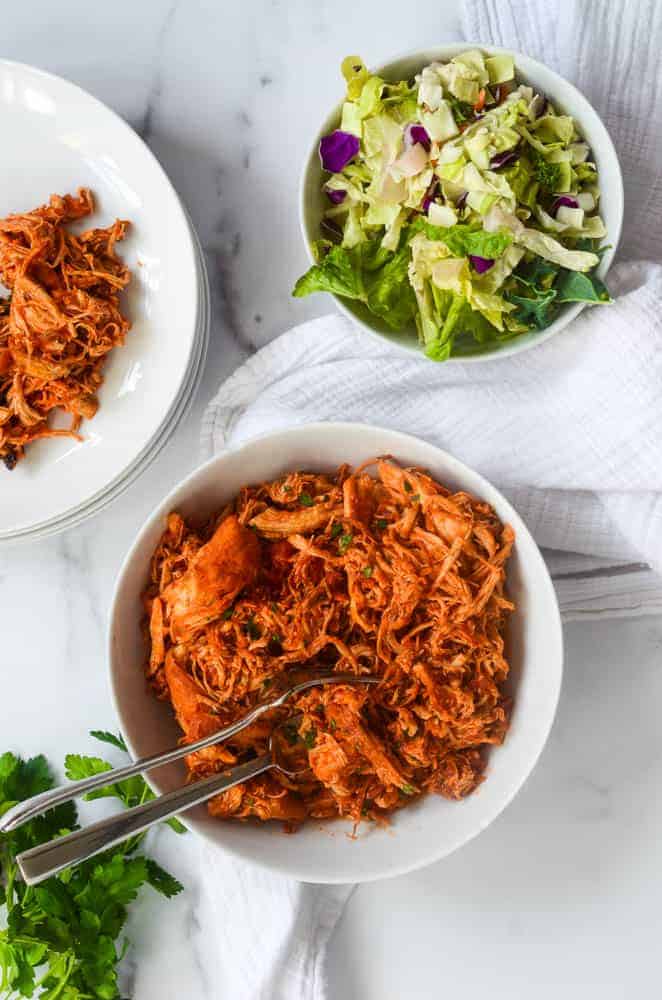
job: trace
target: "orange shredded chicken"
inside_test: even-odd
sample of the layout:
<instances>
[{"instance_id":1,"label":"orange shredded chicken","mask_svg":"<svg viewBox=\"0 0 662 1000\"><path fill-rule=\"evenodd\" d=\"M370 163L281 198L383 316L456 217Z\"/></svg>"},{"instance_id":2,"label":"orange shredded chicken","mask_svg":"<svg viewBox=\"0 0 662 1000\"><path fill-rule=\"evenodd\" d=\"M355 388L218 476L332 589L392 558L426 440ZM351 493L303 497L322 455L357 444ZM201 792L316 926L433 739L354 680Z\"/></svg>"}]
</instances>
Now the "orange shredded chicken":
<instances>
[{"instance_id":1,"label":"orange shredded chicken","mask_svg":"<svg viewBox=\"0 0 662 1000\"><path fill-rule=\"evenodd\" d=\"M297 782L272 771L214 798L208 808L215 817L285 821L291 830L308 818L344 817L385 822L389 814L429 792L460 800L483 780L488 746L502 742L508 726L509 700L503 688L509 671L504 652L504 627L513 605L504 592L505 567L515 539L511 527L501 524L491 506L466 493L452 493L421 469L404 469L388 458L375 461L376 477L344 465L332 476L296 472L273 482L242 488L235 502L211 522L197 528L173 512L152 559L150 583L143 597L151 652L145 670L156 696L170 701L188 743L234 720L267 696L274 677L299 664L380 676L379 686L323 686L301 694L290 706L297 719L291 738L307 756L309 768ZM265 751L274 721L263 719L224 744L189 755L187 762L192 780Z\"/></svg>"},{"instance_id":2,"label":"orange shredded chicken","mask_svg":"<svg viewBox=\"0 0 662 1000\"><path fill-rule=\"evenodd\" d=\"M0 282L10 290L10 298L0 300L0 458L8 469L14 469L29 443L43 437L64 436L77 437L82 418L92 418L98 409L97 392L103 380L102 369L105 358L115 345L122 344L130 325L119 309L119 293L129 284L130 272L115 253L115 244L125 236L129 222L118 220L107 229L91 229L76 236L64 226L94 212L94 199L89 189L80 189L77 195L52 195L48 205L0 220ZM71 415L69 428L54 429L49 422L55 409Z\"/></svg>"}]
</instances>

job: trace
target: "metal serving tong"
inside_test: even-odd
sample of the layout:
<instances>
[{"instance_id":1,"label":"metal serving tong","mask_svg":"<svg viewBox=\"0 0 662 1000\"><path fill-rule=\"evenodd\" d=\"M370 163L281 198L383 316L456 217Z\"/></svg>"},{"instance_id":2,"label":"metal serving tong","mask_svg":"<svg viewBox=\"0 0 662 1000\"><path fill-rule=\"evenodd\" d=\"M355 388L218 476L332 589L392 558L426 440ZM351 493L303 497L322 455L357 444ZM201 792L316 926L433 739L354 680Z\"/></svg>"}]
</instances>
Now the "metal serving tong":
<instances>
[{"instance_id":1,"label":"metal serving tong","mask_svg":"<svg viewBox=\"0 0 662 1000\"><path fill-rule=\"evenodd\" d=\"M280 753L279 725L272 731L267 752L259 757L170 792L120 814L97 822L87 827L23 852L15 858L26 884L34 885L72 865L79 863L145 830L155 823L168 819L272 768L292 777L301 772L288 769ZM0 817L0 832L10 832L41 813L93 790L107 786L182 758L194 752L228 739L251 724L268 711L283 705L294 695L315 686L331 684L376 684L379 679L374 676L332 672L328 670L294 670L276 680L273 694L237 721L201 739L102 773L41 793L15 805Z\"/></svg>"}]
</instances>

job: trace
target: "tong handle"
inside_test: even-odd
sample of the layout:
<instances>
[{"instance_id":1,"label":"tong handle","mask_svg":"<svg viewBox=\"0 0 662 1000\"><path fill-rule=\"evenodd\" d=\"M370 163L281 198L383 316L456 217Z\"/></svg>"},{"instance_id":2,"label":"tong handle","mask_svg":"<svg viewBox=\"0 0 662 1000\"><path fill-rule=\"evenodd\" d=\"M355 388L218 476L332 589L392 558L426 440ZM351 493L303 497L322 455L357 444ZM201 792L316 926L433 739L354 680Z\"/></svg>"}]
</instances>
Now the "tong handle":
<instances>
[{"instance_id":1,"label":"tong handle","mask_svg":"<svg viewBox=\"0 0 662 1000\"><path fill-rule=\"evenodd\" d=\"M267 753L256 759L172 791L153 800L21 853L16 858L19 869L27 885L34 885L71 866L79 863L145 830L157 822L168 819L238 784L242 783L274 766L271 754Z\"/></svg>"}]
</instances>

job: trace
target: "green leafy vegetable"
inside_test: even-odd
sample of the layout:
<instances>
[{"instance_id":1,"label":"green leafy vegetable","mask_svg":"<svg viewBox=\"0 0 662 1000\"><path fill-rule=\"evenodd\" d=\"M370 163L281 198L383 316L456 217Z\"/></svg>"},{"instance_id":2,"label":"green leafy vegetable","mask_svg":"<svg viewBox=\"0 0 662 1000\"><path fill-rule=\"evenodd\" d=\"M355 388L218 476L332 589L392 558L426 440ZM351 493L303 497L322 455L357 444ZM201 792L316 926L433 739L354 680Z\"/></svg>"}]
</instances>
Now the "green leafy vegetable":
<instances>
[{"instance_id":1,"label":"green leafy vegetable","mask_svg":"<svg viewBox=\"0 0 662 1000\"><path fill-rule=\"evenodd\" d=\"M409 248L406 242L394 253L382 249L377 239L361 243L350 249L335 245L304 275L297 281L293 293L296 298L324 290L343 297L361 301L376 315L380 317L390 326L397 330L415 315L415 296L408 279Z\"/></svg>"},{"instance_id":2,"label":"green leafy vegetable","mask_svg":"<svg viewBox=\"0 0 662 1000\"><path fill-rule=\"evenodd\" d=\"M510 291L507 296L508 300L519 307L513 315L520 321L528 325L532 323L539 329L544 329L552 320L556 295L555 289L551 288L547 290L532 290L530 295L518 295Z\"/></svg>"},{"instance_id":3,"label":"green leafy vegetable","mask_svg":"<svg viewBox=\"0 0 662 1000\"><path fill-rule=\"evenodd\" d=\"M100 741L109 744L126 753L129 751L124 740L121 734L115 734L105 731L94 730L89 732L91 736Z\"/></svg>"},{"instance_id":4,"label":"green leafy vegetable","mask_svg":"<svg viewBox=\"0 0 662 1000\"><path fill-rule=\"evenodd\" d=\"M502 255L513 242L512 234L507 231L488 232L472 224L459 224L448 227L438 227L425 222L422 228L429 239L441 241L445 244L454 256L461 257L472 255L488 258L496 258Z\"/></svg>"},{"instance_id":5,"label":"green leafy vegetable","mask_svg":"<svg viewBox=\"0 0 662 1000\"><path fill-rule=\"evenodd\" d=\"M455 120L459 125L467 121L473 120L475 114L473 106L467 102L461 101L449 93L446 99L450 105Z\"/></svg>"},{"instance_id":6,"label":"green leafy vegetable","mask_svg":"<svg viewBox=\"0 0 662 1000\"><path fill-rule=\"evenodd\" d=\"M533 162L533 173L541 188L548 193L554 193L560 189L561 177L561 168L559 163L550 162L540 153L535 150L531 150L531 154Z\"/></svg>"},{"instance_id":7,"label":"green leafy vegetable","mask_svg":"<svg viewBox=\"0 0 662 1000\"><path fill-rule=\"evenodd\" d=\"M606 304L612 301L610 294L603 282L593 273L583 273L561 269L555 285L557 296L557 302L561 303L568 302L585 302Z\"/></svg>"},{"instance_id":8,"label":"green leafy vegetable","mask_svg":"<svg viewBox=\"0 0 662 1000\"><path fill-rule=\"evenodd\" d=\"M352 543L353 539L353 535L348 533L341 536L338 541L338 547L341 554L345 553Z\"/></svg>"},{"instance_id":9,"label":"green leafy vegetable","mask_svg":"<svg viewBox=\"0 0 662 1000\"><path fill-rule=\"evenodd\" d=\"M253 615L250 615L245 624L244 628L245 632L251 640L258 640L261 636L261 630L259 626L255 621Z\"/></svg>"},{"instance_id":10,"label":"green leafy vegetable","mask_svg":"<svg viewBox=\"0 0 662 1000\"><path fill-rule=\"evenodd\" d=\"M373 567L370 565L363 567L362 573L365 578L371 578L373 574Z\"/></svg>"},{"instance_id":11,"label":"green leafy vegetable","mask_svg":"<svg viewBox=\"0 0 662 1000\"><path fill-rule=\"evenodd\" d=\"M303 735L303 741L307 749L311 749L315 746L316 736L317 734L316 729L312 728Z\"/></svg>"},{"instance_id":12,"label":"green leafy vegetable","mask_svg":"<svg viewBox=\"0 0 662 1000\"><path fill-rule=\"evenodd\" d=\"M301 505L307 507L311 507L314 505L314 501L312 497L309 493L303 492L299 496L299 501Z\"/></svg>"},{"instance_id":13,"label":"green leafy vegetable","mask_svg":"<svg viewBox=\"0 0 662 1000\"><path fill-rule=\"evenodd\" d=\"M338 538L343 532L343 527L341 523L336 522L332 525L330 534L332 539Z\"/></svg>"},{"instance_id":14,"label":"green leafy vegetable","mask_svg":"<svg viewBox=\"0 0 662 1000\"><path fill-rule=\"evenodd\" d=\"M16 854L78 827L74 803L67 803L0 837L0 902L6 906L6 926L0 930L0 996L5 1000L37 996L45 1000L118 1000L117 967L127 945L117 943L127 918L129 905L136 899L141 887L148 884L168 899L182 891L181 883L152 860L136 852L145 834L31 888L17 878ZM55 785L47 760L41 755L25 761L9 752L0 756L0 815L14 804ZM70 755L67 759L67 772L78 777L108 771L111 765L99 758ZM123 782L111 791L128 805L152 795L133 784ZM94 737L124 751L123 737L94 730Z\"/></svg>"},{"instance_id":15,"label":"green leafy vegetable","mask_svg":"<svg viewBox=\"0 0 662 1000\"><path fill-rule=\"evenodd\" d=\"M406 795L413 795L417 793L415 787L410 784L405 784L401 786L401 791Z\"/></svg>"},{"instance_id":16,"label":"green leafy vegetable","mask_svg":"<svg viewBox=\"0 0 662 1000\"><path fill-rule=\"evenodd\" d=\"M293 291L294 297L302 297L315 292L328 292L352 299L363 299L365 294L360 265L360 255L343 247L333 246L318 264L314 265L297 281Z\"/></svg>"}]
</instances>

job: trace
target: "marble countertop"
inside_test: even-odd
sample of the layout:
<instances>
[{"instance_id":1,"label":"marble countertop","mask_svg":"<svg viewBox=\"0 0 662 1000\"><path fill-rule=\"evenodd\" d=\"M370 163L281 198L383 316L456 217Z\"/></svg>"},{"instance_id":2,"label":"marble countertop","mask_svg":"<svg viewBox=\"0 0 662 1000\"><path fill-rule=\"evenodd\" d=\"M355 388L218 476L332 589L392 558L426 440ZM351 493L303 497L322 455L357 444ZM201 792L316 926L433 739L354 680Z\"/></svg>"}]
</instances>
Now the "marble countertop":
<instances>
[{"instance_id":1,"label":"marble countertop","mask_svg":"<svg viewBox=\"0 0 662 1000\"><path fill-rule=\"evenodd\" d=\"M114 578L123 554L148 511L196 462L201 411L221 379L251 353L293 323L326 311L324 300L293 301L288 290L306 264L296 213L297 168L323 111L341 95L336 66L350 47L372 63L400 51L451 38L459 33L458 9L423 0L412 17L394 0L361 3L258 0L250 4L119 0L91 9L84 0L63 0L55 6L24 0L4 18L1 56L37 65L73 80L114 108L136 128L160 158L192 214L206 253L212 285L214 320L207 370L193 411L168 448L132 489L101 515L73 533L3 551L0 557L0 602L5 680L0 710L3 746L28 754L41 751L58 763L67 751L91 752L88 729L116 725L107 688L104 629ZM566 674L558 719L543 758L516 801L483 835L452 857L418 874L360 888L353 896L331 945L330 996L351 1000L414 1000L458 989L467 1000L524 996L619 1000L627 994L651 996L660 926L662 800L656 794L662 778L657 705L662 697L662 617L574 623L566 627ZM140 902L129 929L134 946L125 966L125 993L137 1000L205 1000L223 996L207 931L196 912L197 853L190 837L176 841L165 831L155 836L154 851L186 884L189 891L163 909L154 897Z\"/></svg>"}]
</instances>

